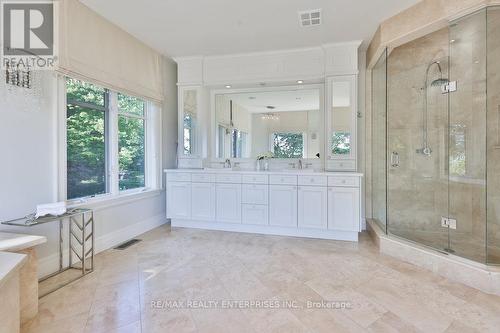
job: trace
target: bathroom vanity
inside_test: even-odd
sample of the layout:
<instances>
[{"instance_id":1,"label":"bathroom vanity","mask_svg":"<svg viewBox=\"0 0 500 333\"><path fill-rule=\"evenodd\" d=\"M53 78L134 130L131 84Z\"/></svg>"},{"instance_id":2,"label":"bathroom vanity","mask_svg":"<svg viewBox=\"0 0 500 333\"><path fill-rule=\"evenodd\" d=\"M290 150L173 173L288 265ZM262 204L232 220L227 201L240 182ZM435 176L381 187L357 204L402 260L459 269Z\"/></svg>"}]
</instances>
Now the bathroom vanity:
<instances>
[{"instance_id":1,"label":"bathroom vanity","mask_svg":"<svg viewBox=\"0 0 500 333\"><path fill-rule=\"evenodd\" d=\"M206 170L186 169L165 170L167 181L167 218L171 219L172 226L279 235L354 241L358 241L358 234L361 230L360 196L362 175L358 173L326 173L309 170L290 170L279 172L233 171L229 169L210 169Z\"/></svg>"},{"instance_id":2,"label":"bathroom vanity","mask_svg":"<svg viewBox=\"0 0 500 333\"><path fill-rule=\"evenodd\" d=\"M177 169L165 170L167 182L167 216L175 226L268 234L357 241L361 225L362 175L358 173L360 152L358 148L358 41L297 50L255 53L243 55L181 57L175 59L178 65L178 130Z\"/></svg>"}]
</instances>

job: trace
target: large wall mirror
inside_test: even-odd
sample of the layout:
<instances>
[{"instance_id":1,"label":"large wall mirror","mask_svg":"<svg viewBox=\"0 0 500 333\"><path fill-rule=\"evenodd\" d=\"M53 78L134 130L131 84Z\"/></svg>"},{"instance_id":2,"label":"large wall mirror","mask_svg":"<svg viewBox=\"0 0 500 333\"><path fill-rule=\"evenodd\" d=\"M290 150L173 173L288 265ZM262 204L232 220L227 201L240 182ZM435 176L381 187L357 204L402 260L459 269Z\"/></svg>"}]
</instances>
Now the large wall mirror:
<instances>
[{"instance_id":1,"label":"large wall mirror","mask_svg":"<svg viewBox=\"0 0 500 333\"><path fill-rule=\"evenodd\" d=\"M246 91L226 93L218 93L214 94L215 104L215 156L220 159L231 158L254 158L264 154L270 155L276 158L319 158L324 150L322 141L324 122L323 118L321 88L303 87L302 89L290 88L281 90L259 91Z\"/></svg>"}]
</instances>

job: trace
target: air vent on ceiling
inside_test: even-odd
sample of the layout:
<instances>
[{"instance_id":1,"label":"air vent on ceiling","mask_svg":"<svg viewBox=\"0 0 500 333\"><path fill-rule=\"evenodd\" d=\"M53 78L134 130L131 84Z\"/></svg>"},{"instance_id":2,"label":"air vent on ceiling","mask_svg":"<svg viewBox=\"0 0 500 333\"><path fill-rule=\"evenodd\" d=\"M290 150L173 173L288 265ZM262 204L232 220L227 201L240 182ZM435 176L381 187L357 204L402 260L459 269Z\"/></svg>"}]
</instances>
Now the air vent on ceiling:
<instances>
[{"instance_id":1,"label":"air vent on ceiling","mask_svg":"<svg viewBox=\"0 0 500 333\"><path fill-rule=\"evenodd\" d=\"M321 24L321 9L313 9L315 10L311 10L298 12L299 16L299 20L300 26L305 27L316 26Z\"/></svg>"}]
</instances>

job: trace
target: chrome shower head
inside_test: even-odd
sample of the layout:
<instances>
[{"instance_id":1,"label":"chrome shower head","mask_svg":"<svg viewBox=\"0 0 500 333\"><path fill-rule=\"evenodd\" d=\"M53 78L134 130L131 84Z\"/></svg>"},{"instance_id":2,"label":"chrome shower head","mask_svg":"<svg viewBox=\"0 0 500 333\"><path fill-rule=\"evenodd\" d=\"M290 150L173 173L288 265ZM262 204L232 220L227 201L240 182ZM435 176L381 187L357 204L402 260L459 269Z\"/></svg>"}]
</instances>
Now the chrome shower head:
<instances>
[{"instance_id":1,"label":"chrome shower head","mask_svg":"<svg viewBox=\"0 0 500 333\"><path fill-rule=\"evenodd\" d=\"M440 78L431 82L431 86L434 87L440 87L444 85L447 85L450 81L448 79L444 78Z\"/></svg>"}]
</instances>

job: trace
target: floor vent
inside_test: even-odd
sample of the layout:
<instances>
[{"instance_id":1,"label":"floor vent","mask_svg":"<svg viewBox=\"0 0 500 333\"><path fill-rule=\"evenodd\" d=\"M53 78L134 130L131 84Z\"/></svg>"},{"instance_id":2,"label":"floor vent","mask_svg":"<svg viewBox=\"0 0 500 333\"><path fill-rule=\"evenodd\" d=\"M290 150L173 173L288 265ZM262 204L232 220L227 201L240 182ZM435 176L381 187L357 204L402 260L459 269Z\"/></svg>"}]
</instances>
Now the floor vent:
<instances>
[{"instance_id":1,"label":"floor vent","mask_svg":"<svg viewBox=\"0 0 500 333\"><path fill-rule=\"evenodd\" d=\"M127 249L129 247L141 241L140 239L132 239L130 240L125 242L115 247L114 249L121 250Z\"/></svg>"}]
</instances>

